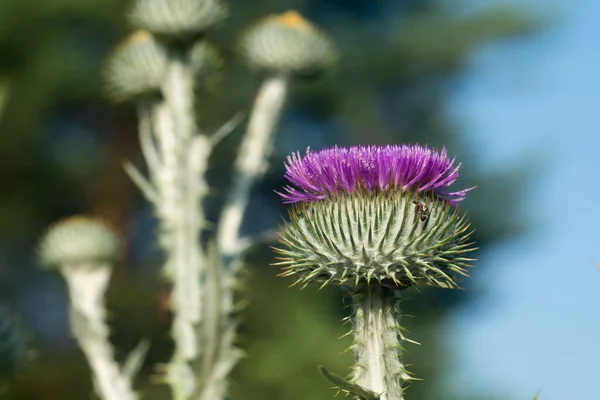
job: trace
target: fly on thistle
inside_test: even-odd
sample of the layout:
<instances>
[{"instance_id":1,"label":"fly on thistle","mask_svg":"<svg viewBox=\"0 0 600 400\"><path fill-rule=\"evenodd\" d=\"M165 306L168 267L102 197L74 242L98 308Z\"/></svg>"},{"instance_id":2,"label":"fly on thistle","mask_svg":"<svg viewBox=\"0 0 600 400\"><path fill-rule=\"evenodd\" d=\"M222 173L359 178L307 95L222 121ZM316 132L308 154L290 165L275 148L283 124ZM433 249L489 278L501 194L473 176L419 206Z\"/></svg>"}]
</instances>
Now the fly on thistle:
<instances>
[{"instance_id":1,"label":"fly on thistle","mask_svg":"<svg viewBox=\"0 0 600 400\"><path fill-rule=\"evenodd\" d=\"M416 200L412 200L415 205L415 209L419 216L419 218L423 223L428 217L428 211L426 207L422 202Z\"/></svg>"}]
</instances>

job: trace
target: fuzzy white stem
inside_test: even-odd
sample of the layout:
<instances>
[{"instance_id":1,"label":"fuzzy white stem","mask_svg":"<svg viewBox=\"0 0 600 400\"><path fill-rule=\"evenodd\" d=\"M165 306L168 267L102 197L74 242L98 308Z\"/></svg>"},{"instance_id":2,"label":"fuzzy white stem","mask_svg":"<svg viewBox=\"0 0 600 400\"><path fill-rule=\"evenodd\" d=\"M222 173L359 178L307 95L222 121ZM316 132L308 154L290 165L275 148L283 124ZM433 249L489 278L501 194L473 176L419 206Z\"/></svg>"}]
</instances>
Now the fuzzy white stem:
<instances>
[{"instance_id":1,"label":"fuzzy white stem","mask_svg":"<svg viewBox=\"0 0 600 400\"><path fill-rule=\"evenodd\" d=\"M241 355L239 350L234 346L237 325L234 316L234 296L235 276L231 273L233 268L225 269L221 255L217 252L215 244L211 242L208 247L207 258L207 266L205 278L203 282L203 291L206 307L202 325L203 349L202 358L198 370L199 388L193 398L199 400L216 400L225 398L227 377L233 367Z\"/></svg>"},{"instance_id":2,"label":"fuzzy white stem","mask_svg":"<svg viewBox=\"0 0 600 400\"><path fill-rule=\"evenodd\" d=\"M240 356L239 352L234 345L236 324L232 317L234 310L234 288L237 271L241 265L240 252L240 227L250 197L250 193L253 183L263 175L267 166L267 159L271 151L274 131L282 111L288 86L289 78L284 75L275 75L266 79L259 90L250 118L247 130L241 144L236 161L231 189L220 219L216 239L216 246L210 257L205 288L207 302L214 306L207 305L207 313L205 323L205 339L216 348L205 353L202 368L203 388L197 399L208 400L223 398L223 384L228 374Z\"/></svg>"},{"instance_id":3,"label":"fuzzy white stem","mask_svg":"<svg viewBox=\"0 0 600 400\"><path fill-rule=\"evenodd\" d=\"M397 320L399 313L398 305L400 292L384 288L378 285L366 285L358 289L352 297L354 312L353 323L355 364L352 382L380 395L381 400L403 400L402 381L408 377L401 359L401 349L402 341Z\"/></svg>"},{"instance_id":4,"label":"fuzzy white stem","mask_svg":"<svg viewBox=\"0 0 600 400\"><path fill-rule=\"evenodd\" d=\"M239 251L239 235L244 213L250 197L250 193L253 183L263 175L267 167L267 160L272 148L274 131L282 111L289 82L288 75L273 75L266 79L259 90L250 118L247 131L242 141L235 164L235 173L228 199L223 209L217 234L218 251L226 257L231 257Z\"/></svg>"},{"instance_id":5,"label":"fuzzy white stem","mask_svg":"<svg viewBox=\"0 0 600 400\"><path fill-rule=\"evenodd\" d=\"M207 191L204 176L210 151L210 144L208 138L198 135L195 119L194 104L194 86L193 73L181 53L173 51L163 86L164 101L155 105L153 111L158 149L162 164L156 184L161 199L158 208L162 229L161 241L167 253L165 272L173 284L170 302L174 313L172 330L176 348L167 372L167 380L171 386L175 400L189 399L197 385L196 374L191 365L199 356L200 351L198 346L201 341L199 327L202 317L202 296L201 283L204 272L204 254L200 241L200 236L205 220L201 203Z\"/></svg>"},{"instance_id":6,"label":"fuzzy white stem","mask_svg":"<svg viewBox=\"0 0 600 400\"><path fill-rule=\"evenodd\" d=\"M136 400L138 395L133 391L131 381L115 362L113 351L109 341L109 330L105 320L106 312L103 301L112 270L109 265L88 265L64 265L59 269L66 281L70 297L71 311L71 325L73 333L88 361L94 376L94 383L97 394L104 400Z\"/></svg>"}]
</instances>

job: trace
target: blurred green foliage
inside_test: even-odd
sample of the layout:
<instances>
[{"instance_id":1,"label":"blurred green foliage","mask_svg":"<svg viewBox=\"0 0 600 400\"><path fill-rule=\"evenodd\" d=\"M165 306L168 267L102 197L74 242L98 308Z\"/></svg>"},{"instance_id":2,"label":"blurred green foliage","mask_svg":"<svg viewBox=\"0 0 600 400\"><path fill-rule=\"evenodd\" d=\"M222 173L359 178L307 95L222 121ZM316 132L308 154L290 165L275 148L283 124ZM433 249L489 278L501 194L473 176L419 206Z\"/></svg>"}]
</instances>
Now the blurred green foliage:
<instances>
[{"instance_id":1,"label":"blurred green foliage","mask_svg":"<svg viewBox=\"0 0 600 400\"><path fill-rule=\"evenodd\" d=\"M144 376L138 384L148 399L166 398L165 388L153 382L154 364L167 360L171 346L168 337L169 316L161 299L164 291L156 275L161 259L153 241L151 212L120 169L123 158L139 160L134 114L131 106L111 106L101 92L101 66L108 52L127 32L124 15L127 3L120 0L5 0L0 3L0 178L3 185L0 212L0 272L6 277L0 285L1 297L25 313L26 322L47 321L34 342L40 352L7 399L86 399L92 394L89 374L79 351L59 338L67 334L64 313L53 314L48 307L65 306L59 300L21 295L46 286L44 293L55 293L57 283L35 269L30 250L46 225L61 217L81 212L94 213L119 226L129 239L129 255L116 273L109 298L116 345L122 356L142 335L154 339ZM530 20L514 9L494 8L464 15L430 0L263 0L259 2L232 0L230 17L211 37L221 50L226 65L219 76L199 85L198 115L201 125L209 132L241 110L249 110L259 79L249 71L236 58L237 39L244 28L263 15L296 8L331 34L342 55L337 72L317 82L294 86L268 177L257 187L246 226L247 231L272 227L285 211L272 191L282 186L282 156L298 148L333 144L418 142L447 147L463 164L460 186L477 186L464 205L471 217L480 249L523 230L528 222L517 219L514 212L521 185L527 180L520 165L491 176L473 170L476 149L468 149L444 110L454 79L459 78L471 52L483 43L528 32L532 27ZM340 321L346 315L340 290L287 289L289 282L275 277L276 269L267 265L274 259L269 247L256 249L250 256L247 282L239 299L250 301L241 314L240 345L248 354L236 369L231 383L233 399L330 399L335 392L319 374L316 365L325 364L331 372L346 375L352 354L339 354L350 344L349 339L336 340L346 331ZM477 300L476 291L421 290L407 293L405 322L410 334L421 346L407 344L407 360L412 372L425 380L414 383L408 391L408 400L460 398L461 394L444 392L439 380L454 361L446 358L443 323L460 306ZM241 129L226 141L214 159L210 175L214 195L207 206L214 221L225 190ZM54 325L46 320L53 315L62 319Z\"/></svg>"}]
</instances>

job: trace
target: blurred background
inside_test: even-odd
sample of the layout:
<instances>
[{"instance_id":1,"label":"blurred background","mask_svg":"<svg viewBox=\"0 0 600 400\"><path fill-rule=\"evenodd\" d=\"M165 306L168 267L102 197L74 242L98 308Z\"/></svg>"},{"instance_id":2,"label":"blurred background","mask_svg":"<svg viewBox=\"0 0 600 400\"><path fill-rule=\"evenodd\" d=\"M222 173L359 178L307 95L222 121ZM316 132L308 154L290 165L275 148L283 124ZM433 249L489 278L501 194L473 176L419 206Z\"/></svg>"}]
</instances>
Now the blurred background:
<instances>
[{"instance_id":1,"label":"blurred background","mask_svg":"<svg viewBox=\"0 0 600 400\"><path fill-rule=\"evenodd\" d=\"M260 81L236 57L237 40L246 27L261 16L294 8L329 32L343 54L336 72L316 82L295 84L281 123L268 177L257 186L243 228L248 235L274 227L286 211L273 191L283 186L283 160L289 152L338 144L421 142L446 148L462 162L460 187L478 186L463 203L476 229L478 263L460 291L433 289L407 292L405 325L421 346L407 345L407 361L420 380L411 385L407 400L446 400L529 399L539 389L543 400L600 399L600 329L599 172L600 135L595 130L600 95L599 2L592 0L453 1L415 0L230 0L231 16L212 36L226 61L222 73L200 86L198 110L203 129L212 131L238 111L249 109ZM154 242L156 223L152 211L122 171L122 160L141 162L133 106L109 104L102 92L101 65L112 47L128 33L124 15L128 5L124 0L1 0L0 9L0 302L18 317L35 356L3 398L68 400L94 397L87 363L69 335L66 290L58 275L40 269L35 256L36 242L49 224L62 217L83 213L104 217L126 237L126 253L114 275L108 299L114 343L121 358L144 336L153 339L149 357L138 386L148 399L164 399L168 391L156 381L156 365L168 360L172 347L168 333L170 316L164 305L165 289L159 277L162 256ZM319 363L344 376L349 370L351 354L341 354L350 341L336 339L346 331L340 322L345 313L339 290L287 289L288 281L276 277L272 251L265 245L250 252L242 297L249 303L241 316L239 344L248 354L235 370L231 384L233 399L331 399L335 393L316 371ZM229 182L230 169L244 126L226 140L214 156L209 178L213 191L206 208L214 222Z\"/></svg>"}]
</instances>

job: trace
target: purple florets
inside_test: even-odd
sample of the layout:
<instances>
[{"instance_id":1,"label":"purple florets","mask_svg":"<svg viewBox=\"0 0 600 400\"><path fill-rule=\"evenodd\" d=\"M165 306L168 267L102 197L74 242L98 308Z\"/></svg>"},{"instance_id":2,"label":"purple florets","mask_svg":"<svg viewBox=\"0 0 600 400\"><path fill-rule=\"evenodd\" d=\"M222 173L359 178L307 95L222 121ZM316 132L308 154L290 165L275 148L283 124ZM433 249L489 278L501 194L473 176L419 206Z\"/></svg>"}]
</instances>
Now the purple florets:
<instances>
[{"instance_id":1,"label":"purple florets","mask_svg":"<svg viewBox=\"0 0 600 400\"><path fill-rule=\"evenodd\" d=\"M438 152L425 146L417 145L404 145L368 146L360 145L347 148L337 147L311 152L309 147L303 159L298 152L288 156L285 176L292 185L284 187L285 193L280 193L285 203L310 202L324 199L339 193L354 193L359 190L375 191L414 190L421 192L431 192L454 205L463 200L470 189L453 192L444 191L460 176L458 172L460 165L454 166L454 159L449 159L445 148Z\"/></svg>"}]
</instances>

